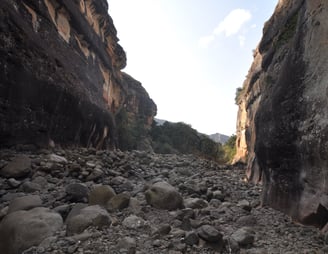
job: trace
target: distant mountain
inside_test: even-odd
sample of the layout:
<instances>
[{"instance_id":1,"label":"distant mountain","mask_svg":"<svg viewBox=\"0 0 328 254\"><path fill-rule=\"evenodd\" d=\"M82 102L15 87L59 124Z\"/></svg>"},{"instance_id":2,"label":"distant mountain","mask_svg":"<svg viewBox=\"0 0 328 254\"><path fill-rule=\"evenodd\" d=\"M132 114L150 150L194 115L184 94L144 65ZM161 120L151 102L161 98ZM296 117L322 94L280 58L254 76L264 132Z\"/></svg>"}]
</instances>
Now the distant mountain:
<instances>
[{"instance_id":1,"label":"distant mountain","mask_svg":"<svg viewBox=\"0 0 328 254\"><path fill-rule=\"evenodd\" d=\"M160 126L164 124L164 123L169 121L165 120L156 118L154 118L154 121Z\"/></svg>"},{"instance_id":2,"label":"distant mountain","mask_svg":"<svg viewBox=\"0 0 328 254\"><path fill-rule=\"evenodd\" d=\"M216 142L223 144L225 144L230 137L226 135L218 133L213 134L209 135L208 135L210 139L211 139Z\"/></svg>"}]
</instances>

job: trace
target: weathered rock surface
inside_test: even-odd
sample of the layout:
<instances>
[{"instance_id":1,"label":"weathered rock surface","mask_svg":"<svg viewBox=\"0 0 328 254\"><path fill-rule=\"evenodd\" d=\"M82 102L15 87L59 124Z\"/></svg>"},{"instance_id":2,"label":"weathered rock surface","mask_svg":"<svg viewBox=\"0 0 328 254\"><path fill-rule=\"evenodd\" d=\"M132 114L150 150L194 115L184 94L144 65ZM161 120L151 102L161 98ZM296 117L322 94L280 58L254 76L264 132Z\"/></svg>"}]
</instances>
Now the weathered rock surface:
<instances>
[{"instance_id":1,"label":"weathered rock surface","mask_svg":"<svg viewBox=\"0 0 328 254\"><path fill-rule=\"evenodd\" d=\"M7 225L8 218L18 213L18 218L10 219L17 235L24 236L24 245L12 243L6 238L10 230L0 227L0 231L6 234L4 238L0 237L0 251L20 248L18 253L30 254L59 253L136 253L140 254L153 253L198 253L203 254L226 253L299 253L299 249L306 253L327 253L328 247L325 235L315 228L295 224L285 215L272 209L258 206L262 187L244 181L244 169L220 166L212 162L185 155L164 155L135 151L124 153L120 151L97 151L93 149L51 150L42 149L33 152L8 150L0 150L0 168L5 166L16 156L25 153L31 160L31 172L18 181L38 183L42 187L37 193L44 207L33 208L27 211L17 211L8 214L9 206L16 200L23 200L31 194L19 186L12 186L10 178L0 177L0 225ZM191 204L189 208L178 208L174 210L158 209L148 204L145 196L146 186L165 181L185 200ZM113 187L118 194L104 199L103 206L88 204L89 200L85 198L86 190L94 190L99 186ZM54 217L56 228L46 226L50 219L41 223L40 219L34 220L35 226L30 226L25 236L24 227L17 227L28 218L26 214L36 215L39 210ZM49 162L49 154L54 154L66 158L66 163L52 162L51 171L43 170ZM93 180L87 179L95 169L103 171L103 177ZM78 204L70 195L80 198ZM32 227L39 231L31 234ZM44 227L50 231L43 231Z\"/></svg>"},{"instance_id":2,"label":"weathered rock surface","mask_svg":"<svg viewBox=\"0 0 328 254\"><path fill-rule=\"evenodd\" d=\"M29 210L36 207L41 207L42 205L42 201L38 195L26 195L28 196L18 197L16 198L11 201L9 205L8 212L9 213L10 213L21 210Z\"/></svg>"},{"instance_id":3,"label":"weathered rock surface","mask_svg":"<svg viewBox=\"0 0 328 254\"><path fill-rule=\"evenodd\" d=\"M91 191L89 197L89 204L92 205L97 205L106 206L107 202L117 194L115 192L110 186L106 185L101 185L94 187Z\"/></svg>"},{"instance_id":4,"label":"weathered rock surface","mask_svg":"<svg viewBox=\"0 0 328 254\"><path fill-rule=\"evenodd\" d=\"M84 0L68 1L52 0L32 1L4 0L0 3L0 63L0 114L1 118L0 135L0 146L10 146L18 144L33 144L39 146L44 146L57 144L68 145L72 144L99 148L120 146L125 145L118 143L121 118L117 117L122 111L127 112L129 122L134 123L138 122L140 130L147 130L156 112L156 106L140 83L120 70L126 66L126 56L124 51L118 43L117 33L112 20L108 13L108 5L106 0Z\"/></svg>"},{"instance_id":5,"label":"weathered rock surface","mask_svg":"<svg viewBox=\"0 0 328 254\"><path fill-rule=\"evenodd\" d=\"M21 155L16 157L0 170L0 175L10 178L10 177L17 178L22 177L26 175L30 172L31 168L31 161L29 157L25 155Z\"/></svg>"},{"instance_id":6,"label":"weathered rock surface","mask_svg":"<svg viewBox=\"0 0 328 254\"><path fill-rule=\"evenodd\" d=\"M44 239L53 235L62 227L63 221L60 215L51 211L47 208L35 208L28 211L17 211L9 214L1 221L0 226L0 249L2 253L11 254L19 254L30 247L35 245L39 245Z\"/></svg>"},{"instance_id":7,"label":"weathered rock surface","mask_svg":"<svg viewBox=\"0 0 328 254\"><path fill-rule=\"evenodd\" d=\"M89 206L81 209L78 213L73 216L72 216L66 221L67 227L67 234L70 235L75 234L82 233L87 227L92 226L99 228L106 226L108 226L111 224L111 220L109 215L107 211L103 208L102 209L99 205L95 205L93 206Z\"/></svg>"},{"instance_id":8,"label":"weathered rock surface","mask_svg":"<svg viewBox=\"0 0 328 254\"><path fill-rule=\"evenodd\" d=\"M174 187L169 184L165 182L157 182L151 186L145 193L147 203L157 208L162 209L173 210L184 207L183 206L183 200L180 194Z\"/></svg>"},{"instance_id":9,"label":"weathered rock surface","mask_svg":"<svg viewBox=\"0 0 328 254\"><path fill-rule=\"evenodd\" d=\"M283 0L279 2L273 15L265 25L262 39L254 54L254 60L243 88L242 96L240 97L237 130L238 137L237 141L238 151L236 160L242 160L247 158L247 172L248 178L256 182L260 181L264 183L263 198L263 204L268 205L285 212L302 223L315 225L322 228L328 223L327 147L328 142L327 121L328 103L327 99L328 59L327 47L328 33L328 2L324 0L310 1Z\"/></svg>"}]
</instances>

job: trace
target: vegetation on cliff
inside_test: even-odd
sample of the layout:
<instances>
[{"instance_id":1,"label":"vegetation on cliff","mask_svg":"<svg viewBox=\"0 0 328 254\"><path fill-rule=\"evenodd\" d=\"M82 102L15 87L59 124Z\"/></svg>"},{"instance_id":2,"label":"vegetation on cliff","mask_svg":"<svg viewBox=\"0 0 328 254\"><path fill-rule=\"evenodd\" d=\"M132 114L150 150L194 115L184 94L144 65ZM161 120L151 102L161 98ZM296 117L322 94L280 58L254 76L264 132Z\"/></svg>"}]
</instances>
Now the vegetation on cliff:
<instances>
[{"instance_id":1,"label":"vegetation on cliff","mask_svg":"<svg viewBox=\"0 0 328 254\"><path fill-rule=\"evenodd\" d=\"M223 145L212 140L206 135L198 132L189 125L182 122L174 123L166 122L162 125L158 125L154 121L151 132L150 132L153 143L153 148L156 153L165 154L171 154L175 153L180 154L193 154L203 158L214 160L221 163L229 163L233 157L235 152L235 136L233 136L229 139L225 145Z\"/></svg>"}]
</instances>

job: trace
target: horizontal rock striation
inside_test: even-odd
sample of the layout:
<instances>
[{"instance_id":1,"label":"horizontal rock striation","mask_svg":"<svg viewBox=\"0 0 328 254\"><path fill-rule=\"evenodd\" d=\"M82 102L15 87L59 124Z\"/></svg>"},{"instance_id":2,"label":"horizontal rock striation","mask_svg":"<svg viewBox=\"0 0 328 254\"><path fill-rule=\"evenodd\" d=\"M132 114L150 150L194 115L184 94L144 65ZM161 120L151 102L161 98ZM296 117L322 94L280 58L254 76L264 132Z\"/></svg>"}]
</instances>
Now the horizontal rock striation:
<instances>
[{"instance_id":1,"label":"horizontal rock striation","mask_svg":"<svg viewBox=\"0 0 328 254\"><path fill-rule=\"evenodd\" d=\"M76 0L72 1L52 0L26 0L22 1L12 0L5 0L0 3L0 114L1 119L0 130L0 146L9 146L21 143L33 143L39 145L46 145L51 142L67 145L79 145L100 148L121 146L118 142L116 116L128 101L130 97L130 91L126 84L124 74L120 71L126 66L126 56L124 50L118 43L117 33L111 18L107 13L108 7L106 0ZM141 95L137 94L138 104L145 100L150 109L145 116L138 115L136 108L130 108L134 114L142 119L153 118L156 112L156 106L144 90ZM149 122L145 120L142 125L147 128Z\"/></svg>"},{"instance_id":2,"label":"horizontal rock striation","mask_svg":"<svg viewBox=\"0 0 328 254\"><path fill-rule=\"evenodd\" d=\"M248 178L256 182L262 181L264 185L263 198L263 204L272 206L289 214L296 220L306 224L311 224L322 228L328 223L328 151L328 114L328 82L328 20L328 2L323 0L280 0L273 15L265 25L263 31L263 37L254 55L254 61L244 84L239 106L237 129L238 136L237 141L238 151L236 160L246 160L248 165L247 174Z\"/></svg>"}]
</instances>

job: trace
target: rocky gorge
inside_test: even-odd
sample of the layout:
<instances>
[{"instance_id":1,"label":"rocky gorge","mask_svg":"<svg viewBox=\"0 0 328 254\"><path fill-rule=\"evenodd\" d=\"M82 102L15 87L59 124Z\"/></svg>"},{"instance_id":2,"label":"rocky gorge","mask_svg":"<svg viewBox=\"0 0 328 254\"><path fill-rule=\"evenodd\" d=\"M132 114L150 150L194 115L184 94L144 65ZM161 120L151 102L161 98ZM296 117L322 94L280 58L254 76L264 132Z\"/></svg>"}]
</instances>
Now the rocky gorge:
<instances>
[{"instance_id":1,"label":"rocky gorge","mask_svg":"<svg viewBox=\"0 0 328 254\"><path fill-rule=\"evenodd\" d=\"M261 186L245 181L244 168L218 165L214 162L195 158L190 155L161 155L139 151L128 152L88 149L83 148L67 150L59 149L52 150L44 149L32 151L21 146L18 150L1 150L0 171L0 205L0 251L7 254L69 253L221 253L328 253L328 238L313 227L306 227L293 223L289 217L277 211L260 205Z\"/></svg>"},{"instance_id":2,"label":"rocky gorge","mask_svg":"<svg viewBox=\"0 0 328 254\"><path fill-rule=\"evenodd\" d=\"M327 156L326 114L327 108L327 18L328 4L323 0L280 0L272 17L265 25L261 42L254 52L254 60L238 100L239 108L237 127L237 153L234 165L223 165L191 155L153 153L149 134L157 108L140 82L122 71L126 64L126 55L119 43L113 21L108 14L108 5L106 0L0 0L0 224L0 254L79 253L167 253L171 254L188 253L328 253Z\"/></svg>"}]
</instances>

